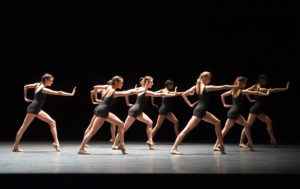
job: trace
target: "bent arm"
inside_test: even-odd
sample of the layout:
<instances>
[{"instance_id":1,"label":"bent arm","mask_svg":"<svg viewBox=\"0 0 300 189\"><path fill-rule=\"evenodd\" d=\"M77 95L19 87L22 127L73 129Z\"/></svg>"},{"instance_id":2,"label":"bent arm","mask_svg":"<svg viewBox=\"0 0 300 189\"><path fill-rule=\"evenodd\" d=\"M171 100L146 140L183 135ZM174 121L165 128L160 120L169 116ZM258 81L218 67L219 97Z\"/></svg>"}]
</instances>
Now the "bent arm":
<instances>
[{"instance_id":1,"label":"bent arm","mask_svg":"<svg viewBox=\"0 0 300 189\"><path fill-rule=\"evenodd\" d=\"M228 106L228 104L226 104L226 102L225 97L230 96L232 92L232 90L226 92L222 94L221 95L221 100L224 107Z\"/></svg>"},{"instance_id":2,"label":"bent arm","mask_svg":"<svg viewBox=\"0 0 300 189\"><path fill-rule=\"evenodd\" d=\"M24 99L27 99L27 93L28 89L33 88L34 88L40 83L36 83L32 84L28 84L24 86Z\"/></svg>"},{"instance_id":3,"label":"bent arm","mask_svg":"<svg viewBox=\"0 0 300 189\"><path fill-rule=\"evenodd\" d=\"M268 96L269 94L268 90L269 91L268 89L267 93L262 92L258 91L250 91L246 89L247 90L242 90L242 93L247 95L251 95L264 96Z\"/></svg>"}]
</instances>

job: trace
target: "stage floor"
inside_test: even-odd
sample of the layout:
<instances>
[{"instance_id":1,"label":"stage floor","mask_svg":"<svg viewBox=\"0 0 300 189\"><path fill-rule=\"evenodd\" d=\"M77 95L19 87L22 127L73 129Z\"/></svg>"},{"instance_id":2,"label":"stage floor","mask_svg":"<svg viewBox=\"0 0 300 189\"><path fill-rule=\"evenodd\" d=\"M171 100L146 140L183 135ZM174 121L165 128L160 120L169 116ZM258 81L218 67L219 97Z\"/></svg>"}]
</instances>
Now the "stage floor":
<instances>
[{"instance_id":1,"label":"stage floor","mask_svg":"<svg viewBox=\"0 0 300 189\"><path fill-rule=\"evenodd\" d=\"M12 143L1 142L0 145L0 174L21 173L41 173L86 174L137 173L178 174L176 173L184 174L188 173L199 174L300 174L300 150L299 145L282 145L278 148L274 148L270 145L266 144L256 144L254 153L246 149L239 148L237 144L226 144L226 154L222 155L218 152L212 152L213 144L193 143L185 143L178 147L185 155L171 155L170 150L173 143L158 143L153 151L148 150L148 146L144 143L130 142L126 142L127 155L122 155L120 151L112 150L109 142L90 142L90 148L86 148L92 155L78 155L77 150L79 146L79 142L61 142L61 146L62 152L58 153L51 145L51 142L22 142L20 146L25 152L19 153L14 153L11 151L12 147Z\"/></svg>"}]
</instances>

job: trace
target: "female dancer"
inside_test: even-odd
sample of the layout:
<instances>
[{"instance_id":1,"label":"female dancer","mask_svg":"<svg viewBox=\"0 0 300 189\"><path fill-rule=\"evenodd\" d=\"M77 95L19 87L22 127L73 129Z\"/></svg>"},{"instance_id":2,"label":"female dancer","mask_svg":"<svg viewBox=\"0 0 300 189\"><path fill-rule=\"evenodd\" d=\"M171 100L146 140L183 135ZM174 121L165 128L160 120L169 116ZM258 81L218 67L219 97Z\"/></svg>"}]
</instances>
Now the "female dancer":
<instances>
[{"instance_id":1,"label":"female dancer","mask_svg":"<svg viewBox=\"0 0 300 189\"><path fill-rule=\"evenodd\" d=\"M240 112L242 108L245 95L267 96L270 92L264 93L262 93L257 91L255 92L245 89L247 82L248 79L242 76L240 76L235 79L234 84L234 85L238 85L238 88L233 89L222 94L221 97L222 102L224 107L226 108L230 108L230 109L227 114L228 118L222 131L222 137L224 138L232 126L236 123L240 124L240 125L244 126L245 132L247 136L249 143L249 147L252 152L253 150L253 141L252 143L250 128L245 119L240 113ZM225 97L231 95L232 95L232 99L233 105L230 105L226 104ZM213 149L217 151L220 150L218 144L219 146L219 141L217 140L215 145Z\"/></svg>"},{"instance_id":2,"label":"female dancer","mask_svg":"<svg viewBox=\"0 0 300 189\"><path fill-rule=\"evenodd\" d=\"M155 127L153 129L152 133L152 137L154 137L157 131L161 126L166 118L174 124L174 131L176 135L176 138L179 134L179 129L178 122L179 122L175 115L173 114L172 110L172 106L174 102L174 98L169 97L167 97L162 98L162 104L158 111L159 113ZM170 80L167 80L165 83L165 88L157 91L155 92L161 93L165 93L172 94L175 92L169 92L174 89L174 81ZM154 102L154 97L151 97L152 103L152 105L158 108L158 107ZM177 92L177 95L181 95L182 94L181 92Z\"/></svg>"},{"instance_id":3,"label":"female dancer","mask_svg":"<svg viewBox=\"0 0 300 189\"><path fill-rule=\"evenodd\" d=\"M126 132L136 119L146 124L147 124L146 130L148 138L147 144L149 145L149 149L153 151L152 130L152 126L153 122L143 111L149 97L149 96L154 97L169 97L176 96L177 94L177 88L175 88L175 90L174 94L167 94L154 92L147 90L153 86L153 78L150 76L146 76L141 80L142 87L138 87L145 90L145 92L138 94L135 104L129 109L127 118L126 119L124 127L124 131ZM112 147L114 149L118 149L117 145L120 139L119 134L117 134L116 139Z\"/></svg>"},{"instance_id":4,"label":"female dancer","mask_svg":"<svg viewBox=\"0 0 300 189\"><path fill-rule=\"evenodd\" d=\"M56 151L61 152L60 147L57 135L56 124L56 122L45 112L41 109L45 101L47 94L51 95L70 96L74 96L76 88L75 86L72 93L68 93L61 91L54 91L47 88L48 86L52 86L54 78L51 74L45 73L41 78L41 82L39 83L29 84L24 86L24 98L26 102L31 102L31 103L27 108L27 114L21 127L17 133L13 149L13 152L23 152L23 150L18 147L18 145L22 137L22 136L27 129L30 124L34 119L36 117L50 125L50 129L54 139L53 146L55 147ZM29 100L27 97L27 90L31 88L35 88L34 96L34 100Z\"/></svg>"},{"instance_id":5,"label":"female dancer","mask_svg":"<svg viewBox=\"0 0 300 189\"><path fill-rule=\"evenodd\" d=\"M120 144L119 149L121 149L123 154L127 154L125 149L124 142L124 124L117 116L110 112L108 111L111 109L115 102L117 97L125 96L127 95L136 94L141 92L144 90L139 90L133 89L125 91L116 91L117 89L121 89L123 85L123 78L119 76L114 76L112 79L112 83L111 87L108 85L98 85L94 86L94 90L96 91L100 89L106 89L105 96L104 94L103 102L98 105L95 109L94 111L95 115L94 121L93 121L91 130L85 135L83 140L78 151L78 154L91 154L83 149L85 146L89 141L97 132L101 127L105 121L107 121L114 124L118 126L118 131L120 138Z\"/></svg>"},{"instance_id":6,"label":"female dancer","mask_svg":"<svg viewBox=\"0 0 300 189\"><path fill-rule=\"evenodd\" d=\"M250 111L247 122L250 128L253 124L256 118L257 118L263 122L267 125L267 130L270 137L270 142L274 147L278 147L278 146L277 142L273 133L272 124L272 120L264 113L266 97L262 96L255 96L255 100L252 101L256 102L251 106ZM262 88L267 85L267 76L262 74L258 76L258 83L249 88L247 90L264 92L268 91L271 93L275 92L279 92L288 90L290 82L287 82L287 84L285 88L278 88L270 89ZM243 143L244 142L245 134L245 129L242 130L240 141L240 147L246 147L248 146Z\"/></svg>"},{"instance_id":7,"label":"female dancer","mask_svg":"<svg viewBox=\"0 0 300 189\"><path fill-rule=\"evenodd\" d=\"M176 139L171 151L171 154L176 154L180 155L184 153L179 152L177 148L183 139L193 128L199 124L201 120L203 120L212 124L215 126L215 132L220 142L220 149L223 155L225 153L224 145L222 139L220 120L215 117L214 115L207 111L208 107L208 103L210 96L210 91L215 91L227 89L231 89L237 87L237 85L226 85L218 86L208 85L211 81L211 73L206 71L202 72L197 80L196 85L192 87L183 93L182 96L187 104L191 107L196 106L193 111L193 115L192 117L184 129L180 133ZM195 91L199 99L200 100L192 104L191 104L187 97L189 95L193 95Z\"/></svg>"},{"instance_id":8,"label":"female dancer","mask_svg":"<svg viewBox=\"0 0 300 189\"><path fill-rule=\"evenodd\" d=\"M106 91L105 89L98 89L97 91L93 90L90 91L91 96L91 100L93 104L99 104L103 102ZM110 132L111 130L111 137L110 142L113 143L115 139L116 124L111 123ZM84 134L84 136L91 130L93 123L96 117L95 115L94 115L89 125ZM107 82L107 86L108 85L110 89L111 88L112 80L110 80ZM98 99L98 93L101 93L101 100ZM90 146L86 144L85 148Z\"/></svg>"}]
</instances>

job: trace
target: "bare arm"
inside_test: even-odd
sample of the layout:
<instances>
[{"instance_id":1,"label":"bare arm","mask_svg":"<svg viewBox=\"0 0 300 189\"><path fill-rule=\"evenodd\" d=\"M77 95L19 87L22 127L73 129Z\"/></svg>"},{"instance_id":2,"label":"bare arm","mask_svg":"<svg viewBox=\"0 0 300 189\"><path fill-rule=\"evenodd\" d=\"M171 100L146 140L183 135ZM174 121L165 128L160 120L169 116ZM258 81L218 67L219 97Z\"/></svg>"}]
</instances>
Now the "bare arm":
<instances>
[{"instance_id":1,"label":"bare arm","mask_svg":"<svg viewBox=\"0 0 300 189\"><path fill-rule=\"evenodd\" d=\"M248 88L247 89L247 90L254 91L256 87L256 85L254 85Z\"/></svg>"},{"instance_id":2,"label":"bare arm","mask_svg":"<svg viewBox=\"0 0 300 189\"><path fill-rule=\"evenodd\" d=\"M249 101L249 102L253 103L257 101L252 99L251 98L250 96L246 94L246 96Z\"/></svg>"},{"instance_id":3,"label":"bare arm","mask_svg":"<svg viewBox=\"0 0 300 189\"><path fill-rule=\"evenodd\" d=\"M33 88L35 88L38 84L39 83L35 83L33 84L29 84L24 86L24 100L27 102L31 102L33 101L27 98L27 93L28 89Z\"/></svg>"},{"instance_id":4,"label":"bare arm","mask_svg":"<svg viewBox=\"0 0 300 189\"><path fill-rule=\"evenodd\" d=\"M289 89L290 82L287 82L287 84L285 88L274 88L272 89L260 88L260 91L265 92L268 90L270 91L270 93L276 92L280 92L285 91Z\"/></svg>"},{"instance_id":5,"label":"bare arm","mask_svg":"<svg viewBox=\"0 0 300 189\"><path fill-rule=\"evenodd\" d=\"M91 100L93 104L97 104L102 102L103 101L98 99L98 95L96 95L100 92L98 91L97 93L97 90L95 94L95 90L91 90L90 92L91 98Z\"/></svg>"},{"instance_id":6,"label":"bare arm","mask_svg":"<svg viewBox=\"0 0 300 189\"><path fill-rule=\"evenodd\" d=\"M238 85L223 85L217 86L211 85L207 85L205 88L207 92L214 91L224 90L228 89L232 89L238 87Z\"/></svg>"},{"instance_id":7,"label":"bare arm","mask_svg":"<svg viewBox=\"0 0 300 189\"><path fill-rule=\"evenodd\" d=\"M94 88L94 90L105 89L106 89L111 85L95 85Z\"/></svg>"},{"instance_id":8,"label":"bare arm","mask_svg":"<svg viewBox=\"0 0 300 189\"><path fill-rule=\"evenodd\" d=\"M267 93L262 92L258 91L252 91L245 89L246 90L242 90L242 93L246 95L253 95L264 96L268 96L270 92L271 91L267 90Z\"/></svg>"},{"instance_id":9,"label":"bare arm","mask_svg":"<svg viewBox=\"0 0 300 189\"><path fill-rule=\"evenodd\" d=\"M129 89L131 90L121 91L116 91L114 95L114 97L118 97L125 96L133 95L146 91L143 89Z\"/></svg>"},{"instance_id":10,"label":"bare arm","mask_svg":"<svg viewBox=\"0 0 300 189\"><path fill-rule=\"evenodd\" d=\"M233 106L231 105L226 104L225 97L230 96L232 94L232 90L226 92L222 94L221 95L221 99L222 103L225 108L229 108Z\"/></svg>"},{"instance_id":11,"label":"bare arm","mask_svg":"<svg viewBox=\"0 0 300 189\"><path fill-rule=\"evenodd\" d=\"M191 87L191 88L184 92L183 92L182 96L185 101L190 107L194 107L199 101L196 102L192 104L191 103L188 99L187 96L189 96L194 94L195 86Z\"/></svg>"},{"instance_id":12,"label":"bare arm","mask_svg":"<svg viewBox=\"0 0 300 189\"><path fill-rule=\"evenodd\" d=\"M130 104L129 100L129 96L125 96L125 99L127 106L131 107L132 106L134 105L132 104Z\"/></svg>"},{"instance_id":13,"label":"bare arm","mask_svg":"<svg viewBox=\"0 0 300 189\"><path fill-rule=\"evenodd\" d=\"M175 89L175 93L173 94L164 93L160 93L149 91L146 92L147 97L148 96L155 97L173 97L177 95L177 86Z\"/></svg>"},{"instance_id":14,"label":"bare arm","mask_svg":"<svg viewBox=\"0 0 300 189\"><path fill-rule=\"evenodd\" d=\"M74 87L72 93L68 93L63 91L55 91L47 88L43 88L42 91L42 93L53 95L68 96L74 96L76 89L76 87Z\"/></svg>"}]
</instances>

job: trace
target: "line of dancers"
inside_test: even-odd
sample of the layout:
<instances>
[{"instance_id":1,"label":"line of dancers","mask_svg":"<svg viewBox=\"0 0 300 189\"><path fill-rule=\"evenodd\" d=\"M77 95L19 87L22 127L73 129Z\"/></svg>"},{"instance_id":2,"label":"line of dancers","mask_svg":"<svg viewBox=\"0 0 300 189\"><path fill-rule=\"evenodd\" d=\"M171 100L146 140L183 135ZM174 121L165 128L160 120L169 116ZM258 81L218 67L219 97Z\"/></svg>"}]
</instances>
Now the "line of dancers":
<instances>
[{"instance_id":1,"label":"line of dancers","mask_svg":"<svg viewBox=\"0 0 300 189\"><path fill-rule=\"evenodd\" d=\"M259 75L258 80L256 84L246 89L247 83L247 78L242 76L237 77L232 85L210 85L212 74L207 71L201 73L197 80L195 85L183 92L177 92L177 88L172 80L167 80L163 89L154 92L149 90L153 85L153 78L150 76L141 77L139 81L140 85L128 90L122 90L124 79L120 76L115 76L104 85L95 85L93 90L90 91L92 103L97 105L94 110L94 114L89 125L84 133L83 139L77 153L86 155L91 154L84 149L89 147L88 143L101 127L105 121L111 123L111 141L113 150L121 150L122 154L127 154L124 141L124 134L136 120L140 121L146 124L147 141L146 142L150 150L154 150L154 145L153 138L165 120L166 119L173 123L176 136L175 142L171 150L171 154L182 155L178 148L185 136L203 120L204 121L214 125L217 140L213 148L214 151L219 151L225 155L225 149L223 139L233 125L236 123L244 127L241 134L239 147L248 148L253 151L253 145L250 129L256 118L267 124L267 130L270 137L270 143L277 147L278 145L273 133L272 124L272 120L265 114L266 98L270 93L284 91L288 90L290 82L287 83L285 88L277 88L269 89L264 87L267 85L268 80L266 75ZM42 109L47 95L75 96L76 86L71 93L60 91L54 91L48 88L53 84L54 78L51 74L46 73L42 76L41 81L33 84L24 85L24 101L31 102L27 109L27 113L23 123L16 136L13 148L13 152L23 152L19 145L22 136L35 117L49 124L54 141L52 145L59 152L61 151L57 135L56 122L45 112ZM227 120L222 131L221 128L221 122L218 118L208 111L209 104L212 91L228 90L221 95L222 104L226 108L230 108L227 114ZM178 120L174 113L174 96L182 96L184 100L193 110L193 114L187 124L181 132L179 132ZM124 122L110 111L114 105L118 97L125 97L127 106L129 106L128 115ZM142 111L150 98L153 106L157 107L159 113L156 124L153 129L153 121ZM253 104L250 109L248 121L240 114L246 98ZM27 92L30 88L34 89L34 99L30 101L27 97ZM154 97L162 97L162 103L159 108L155 103ZM136 101L133 105L129 101L129 95L137 95ZM193 95L197 95L198 101L192 103L187 97ZM225 97L232 96L232 105L226 103ZM102 99L97 99L100 92ZM256 96L254 100L249 96ZM249 141L245 144L245 137ZM117 134L115 137L116 131L117 126Z\"/></svg>"}]
</instances>

